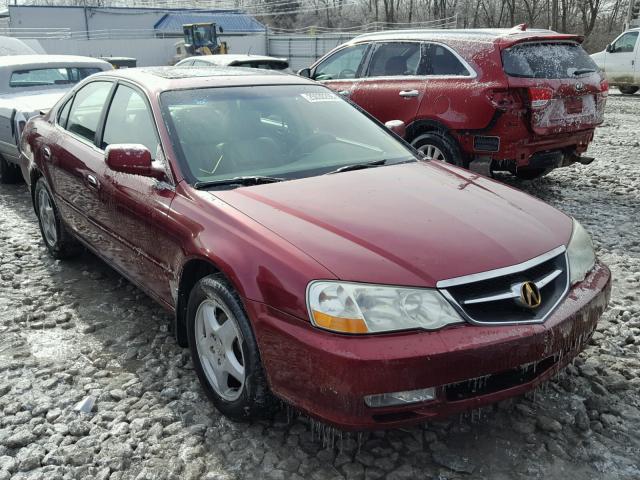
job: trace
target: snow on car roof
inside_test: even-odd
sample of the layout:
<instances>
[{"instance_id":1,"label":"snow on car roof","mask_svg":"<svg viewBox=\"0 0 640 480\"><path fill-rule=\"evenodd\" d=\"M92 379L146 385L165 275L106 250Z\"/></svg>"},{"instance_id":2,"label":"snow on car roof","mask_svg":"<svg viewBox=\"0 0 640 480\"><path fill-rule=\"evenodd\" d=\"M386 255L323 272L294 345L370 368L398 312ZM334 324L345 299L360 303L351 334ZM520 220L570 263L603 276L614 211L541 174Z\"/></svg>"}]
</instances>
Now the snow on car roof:
<instances>
[{"instance_id":1,"label":"snow on car roof","mask_svg":"<svg viewBox=\"0 0 640 480\"><path fill-rule=\"evenodd\" d=\"M52 65L64 65L73 64L79 65L83 64L90 65L110 64L102 60L90 57L70 55L22 55L0 56L0 67L46 67Z\"/></svg>"},{"instance_id":2,"label":"snow on car roof","mask_svg":"<svg viewBox=\"0 0 640 480\"><path fill-rule=\"evenodd\" d=\"M93 78L101 77L122 78L135 82L150 91L160 92L173 89L253 85L317 84L311 80L294 75L276 71L238 67L218 66L182 67L170 66L162 67L148 67L121 69L98 73Z\"/></svg>"},{"instance_id":3,"label":"snow on car roof","mask_svg":"<svg viewBox=\"0 0 640 480\"><path fill-rule=\"evenodd\" d=\"M500 39L511 39L518 40L529 37L550 37L555 38L560 37L573 38L577 38L577 35L565 34L561 34L550 30L542 29L523 29L515 27L510 29L504 28L468 29L424 29L392 30L368 33L358 36L351 40L352 43L371 40L381 40L406 39L425 40L441 38L445 38L453 40L469 40L492 41Z\"/></svg>"},{"instance_id":4,"label":"snow on car roof","mask_svg":"<svg viewBox=\"0 0 640 480\"><path fill-rule=\"evenodd\" d=\"M190 57L184 60L193 59L201 60L218 65L229 65L233 62L252 61L271 61L286 62L287 58L280 58L260 55L240 54L221 54L217 55L209 55Z\"/></svg>"}]
</instances>

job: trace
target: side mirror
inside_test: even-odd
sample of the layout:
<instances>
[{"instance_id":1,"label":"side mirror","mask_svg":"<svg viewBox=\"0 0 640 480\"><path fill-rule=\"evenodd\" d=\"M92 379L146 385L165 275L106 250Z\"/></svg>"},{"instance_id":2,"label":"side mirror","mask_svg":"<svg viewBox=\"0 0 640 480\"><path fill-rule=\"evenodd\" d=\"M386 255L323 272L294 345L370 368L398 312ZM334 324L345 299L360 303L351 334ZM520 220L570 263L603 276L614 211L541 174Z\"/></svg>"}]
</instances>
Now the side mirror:
<instances>
[{"instance_id":1,"label":"side mirror","mask_svg":"<svg viewBox=\"0 0 640 480\"><path fill-rule=\"evenodd\" d=\"M406 134L406 126L404 122L400 120L390 120L385 123L385 127L386 127L400 137L404 138Z\"/></svg>"},{"instance_id":2,"label":"side mirror","mask_svg":"<svg viewBox=\"0 0 640 480\"><path fill-rule=\"evenodd\" d=\"M107 165L112 171L149 177L160 178L164 177L164 171L153 168L151 154L149 150L144 146L140 144L113 144L108 146L105 151L105 161Z\"/></svg>"},{"instance_id":3,"label":"side mirror","mask_svg":"<svg viewBox=\"0 0 640 480\"><path fill-rule=\"evenodd\" d=\"M606 48L605 49L606 52L611 53L612 51L612 46L611 44L607 44Z\"/></svg>"},{"instance_id":4,"label":"side mirror","mask_svg":"<svg viewBox=\"0 0 640 480\"><path fill-rule=\"evenodd\" d=\"M221 27L218 27L219 33L223 33L224 31L225 30Z\"/></svg>"},{"instance_id":5,"label":"side mirror","mask_svg":"<svg viewBox=\"0 0 640 480\"><path fill-rule=\"evenodd\" d=\"M297 74L302 77L309 78L311 78L311 73L310 68L305 68L298 70Z\"/></svg>"}]
</instances>

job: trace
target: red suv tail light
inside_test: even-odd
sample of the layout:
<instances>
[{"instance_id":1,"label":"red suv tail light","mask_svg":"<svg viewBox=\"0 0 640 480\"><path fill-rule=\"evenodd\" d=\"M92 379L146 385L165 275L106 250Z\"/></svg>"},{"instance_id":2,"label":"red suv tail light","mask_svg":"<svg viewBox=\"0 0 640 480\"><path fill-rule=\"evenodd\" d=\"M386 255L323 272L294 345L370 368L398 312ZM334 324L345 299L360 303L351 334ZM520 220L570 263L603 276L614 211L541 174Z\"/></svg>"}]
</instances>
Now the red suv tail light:
<instances>
[{"instance_id":1,"label":"red suv tail light","mask_svg":"<svg viewBox=\"0 0 640 480\"><path fill-rule=\"evenodd\" d=\"M529 87L529 94L530 104L532 109L539 109L545 107L553 97L553 90L549 88L545 87Z\"/></svg>"},{"instance_id":2,"label":"red suv tail light","mask_svg":"<svg viewBox=\"0 0 640 480\"><path fill-rule=\"evenodd\" d=\"M607 79L603 79L600 83L600 92L602 96L608 96L609 86L608 80Z\"/></svg>"},{"instance_id":3,"label":"red suv tail light","mask_svg":"<svg viewBox=\"0 0 640 480\"><path fill-rule=\"evenodd\" d=\"M487 93L487 97L492 106L498 110L508 111L514 109L521 108L522 105L520 97L515 90L491 90Z\"/></svg>"}]
</instances>

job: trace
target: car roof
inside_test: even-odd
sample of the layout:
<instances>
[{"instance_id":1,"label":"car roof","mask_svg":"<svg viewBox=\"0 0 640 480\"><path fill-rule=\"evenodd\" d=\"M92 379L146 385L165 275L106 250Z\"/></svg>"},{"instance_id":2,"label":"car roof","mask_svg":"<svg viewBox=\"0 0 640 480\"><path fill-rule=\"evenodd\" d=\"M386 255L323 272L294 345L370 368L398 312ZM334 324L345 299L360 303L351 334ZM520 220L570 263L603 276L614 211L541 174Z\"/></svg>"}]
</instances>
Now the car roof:
<instances>
[{"instance_id":1,"label":"car roof","mask_svg":"<svg viewBox=\"0 0 640 480\"><path fill-rule=\"evenodd\" d=\"M356 37L348 43L357 43L365 41L394 40L432 40L436 41L453 40L460 41L499 42L503 44L517 43L522 41L542 39L582 41L581 36L570 34L560 34L551 30L539 29L528 29L524 26L518 26L510 29L502 28L460 29L426 29L392 30L368 33Z\"/></svg>"},{"instance_id":2,"label":"car roof","mask_svg":"<svg viewBox=\"0 0 640 480\"><path fill-rule=\"evenodd\" d=\"M132 81L150 92L159 92L170 90L211 87L265 85L288 85L292 84L309 85L318 85L313 81L296 75L283 73L277 71L235 67L218 66L204 67L164 66L166 67L147 67L120 69L95 74L90 78L108 77Z\"/></svg>"},{"instance_id":3,"label":"car roof","mask_svg":"<svg viewBox=\"0 0 640 480\"><path fill-rule=\"evenodd\" d=\"M280 58L260 55L240 54L220 54L216 55L209 55L189 57L188 59L195 59L202 60L219 65L228 65L233 62L244 61L273 61L286 62L287 58Z\"/></svg>"},{"instance_id":4,"label":"car roof","mask_svg":"<svg viewBox=\"0 0 640 480\"><path fill-rule=\"evenodd\" d=\"M90 57L70 55L43 55L36 54L32 55L18 55L0 56L0 67L42 67L53 66L76 65L110 65L106 61Z\"/></svg>"}]
</instances>

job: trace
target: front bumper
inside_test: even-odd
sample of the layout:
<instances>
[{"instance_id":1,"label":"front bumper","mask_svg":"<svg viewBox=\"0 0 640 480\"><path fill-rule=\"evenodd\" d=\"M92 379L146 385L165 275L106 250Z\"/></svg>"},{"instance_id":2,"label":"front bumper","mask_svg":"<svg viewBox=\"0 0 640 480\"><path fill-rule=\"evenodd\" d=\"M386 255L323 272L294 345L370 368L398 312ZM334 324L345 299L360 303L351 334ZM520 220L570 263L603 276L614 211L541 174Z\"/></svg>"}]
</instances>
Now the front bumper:
<instances>
[{"instance_id":1,"label":"front bumper","mask_svg":"<svg viewBox=\"0 0 640 480\"><path fill-rule=\"evenodd\" d=\"M414 332L357 337L328 333L258 302L246 301L249 316L253 321L263 362L272 391L282 399L314 417L345 430L367 430L402 426L479 407L531 390L562 368L584 348L609 300L611 284L610 273L607 267L599 262L588 277L569 291L567 296L543 324L480 326L466 324L433 332ZM364 403L364 395L421 389L436 386L437 398L431 401L397 407L369 408Z\"/></svg>"}]
</instances>

